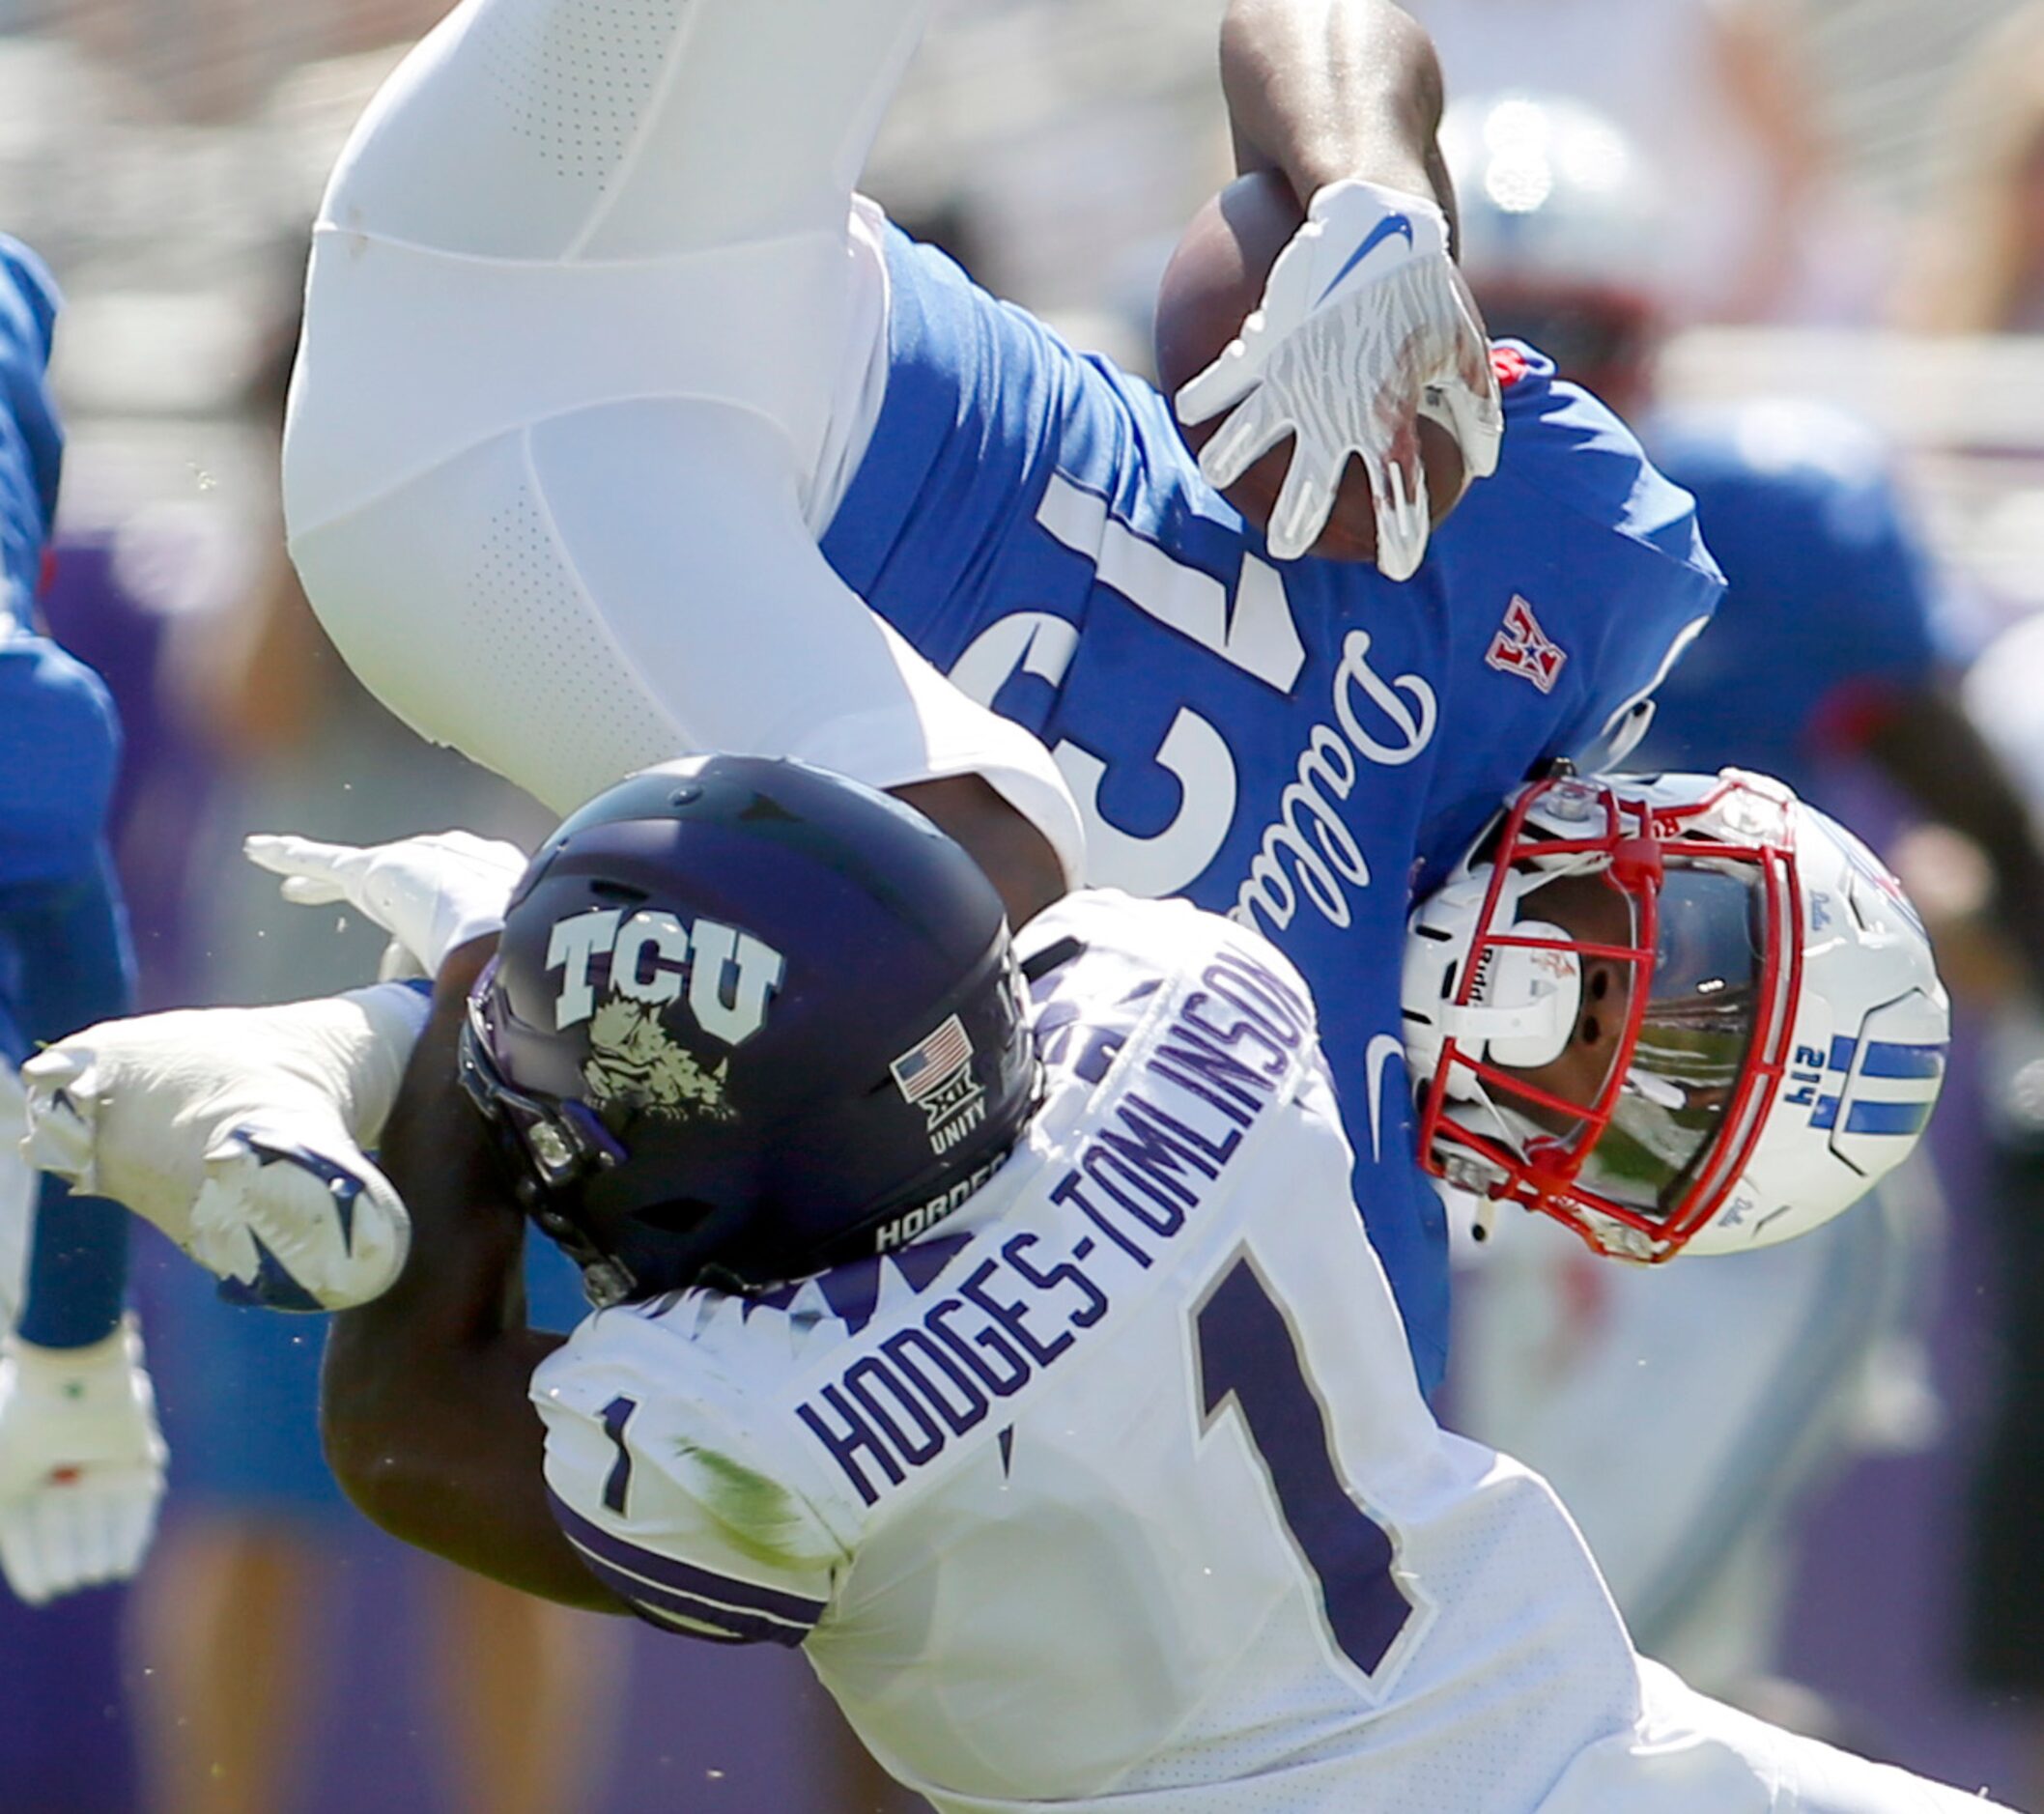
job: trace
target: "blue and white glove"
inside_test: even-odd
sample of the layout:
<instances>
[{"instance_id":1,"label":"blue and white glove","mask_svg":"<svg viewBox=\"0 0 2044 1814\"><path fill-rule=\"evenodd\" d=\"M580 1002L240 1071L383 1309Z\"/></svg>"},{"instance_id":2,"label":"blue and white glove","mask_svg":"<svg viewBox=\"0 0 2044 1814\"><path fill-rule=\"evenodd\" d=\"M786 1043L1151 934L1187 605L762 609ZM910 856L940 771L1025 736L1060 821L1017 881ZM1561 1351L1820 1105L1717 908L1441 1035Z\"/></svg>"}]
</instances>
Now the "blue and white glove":
<instances>
[{"instance_id":1,"label":"blue and white glove","mask_svg":"<svg viewBox=\"0 0 2044 1814\"><path fill-rule=\"evenodd\" d=\"M1450 253L1446 218L1433 202L1356 179L1322 187L1313 198L1305 222L1273 264L1261 304L1216 361L1178 389L1175 407L1188 426L1233 410L1201 451L1201 470L1219 489L1233 485L1261 455L1291 434L1296 444L1265 533L1273 557L1293 560L1310 551L1328 521L1349 455L1360 456L1374 495L1377 535L1377 565L1390 580L1409 579L1424 555L1432 524L1417 430L1422 414L1445 428L1459 445L1469 481L1494 472L1503 430L1502 401L1475 307Z\"/></svg>"},{"instance_id":2,"label":"blue and white glove","mask_svg":"<svg viewBox=\"0 0 2044 1814\"><path fill-rule=\"evenodd\" d=\"M396 950L385 953L383 973L386 978L410 968L410 974L435 977L449 950L500 928L512 891L529 862L525 853L509 843L452 830L368 847L328 844L286 835L249 836L243 843L248 860L286 878L280 891L288 901L314 906L346 900L391 935Z\"/></svg>"},{"instance_id":3,"label":"blue and white glove","mask_svg":"<svg viewBox=\"0 0 2044 1814\"><path fill-rule=\"evenodd\" d=\"M131 1316L103 1341L78 1348L42 1348L11 1335L0 1341L0 1570L16 1596L33 1606L79 1589L132 1576L148 1548L164 1485L166 1449L156 1420L154 1394Z\"/></svg>"},{"instance_id":4,"label":"blue and white glove","mask_svg":"<svg viewBox=\"0 0 2044 1814\"><path fill-rule=\"evenodd\" d=\"M364 1152L379 1136L430 1006L420 990L394 981L329 999L261 1008L185 1010L101 1023L55 1043L21 1067L28 1097L27 1159L84 1191L112 1198L154 1224L223 1282L223 1296L282 1309L329 1311L367 1302L395 1281L410 1248L410 1218L399 1196Z\"/></svg>"}]
</instances>

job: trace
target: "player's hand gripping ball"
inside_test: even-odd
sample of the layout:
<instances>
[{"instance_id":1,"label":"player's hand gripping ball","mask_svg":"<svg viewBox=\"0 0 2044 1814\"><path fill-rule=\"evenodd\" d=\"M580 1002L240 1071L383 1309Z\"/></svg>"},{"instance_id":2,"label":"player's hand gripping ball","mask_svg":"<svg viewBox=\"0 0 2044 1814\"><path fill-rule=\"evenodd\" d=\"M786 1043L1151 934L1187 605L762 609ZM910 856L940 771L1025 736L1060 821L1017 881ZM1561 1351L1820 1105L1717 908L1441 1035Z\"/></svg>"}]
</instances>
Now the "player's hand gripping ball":
<instances>
[{"instance_id":1,"label":"player's hand gripping ball","mask_svg":"<svg viewBox=\"0 0 2044 1814\"><path fill-rule=\"evenodd\" d=\"M1332 184L1316 195L1309 219L1282 176L1266 171L1241 178L1209 202L1189 226L1161 282L1155 327L1158 372L1207 476L1265 536L1276 559L1313 555L1376 562L1391 579L1407 579L1420 563L1430 531L1461 498L1467 482L1494 470L1502 430L1502 408L1479 317L1447 252L1445 217L1429 202L1356 181Z\"/></svg>"}]
</instances>

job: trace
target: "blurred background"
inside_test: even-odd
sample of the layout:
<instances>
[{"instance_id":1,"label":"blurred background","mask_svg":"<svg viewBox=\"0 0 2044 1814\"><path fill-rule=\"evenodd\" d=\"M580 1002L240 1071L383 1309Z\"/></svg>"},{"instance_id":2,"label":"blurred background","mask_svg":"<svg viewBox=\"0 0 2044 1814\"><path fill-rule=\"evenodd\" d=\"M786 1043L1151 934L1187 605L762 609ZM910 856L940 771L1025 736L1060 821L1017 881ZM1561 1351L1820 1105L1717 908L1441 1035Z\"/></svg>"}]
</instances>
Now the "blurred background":
<instances>
[{"instance_id":1,"label":"blurred background","mask_svg":"<svg viewBox=\"0 0 2044 1814\"><path fill-rule=\"evenodd\" d=\"M251 829L364 841L454 825L529 837L544 815L453 756L416 745L355 687L311 622L282 555L273 468L305 241L325 172L376 84L441 8L405 0L0 0L0 224L44 253L69 293L55 368L71 432L51 626L115 687L129 733L119 844L142 958L143 1006L289 999L354 984L373 966L379 939L332 915L287 908L236 853ZM1664 223L1603 279L1653 317L1647 410L1728 420L1748 468L1847 468L1832 514L1878 491L1880 533L1858 538L1865 588L1908 591L1916 654L2035 807L2044 804L2044 4L1962 0L1407 0L1439 36L1452 95L1569 94L1599 112L1658 173ZM1659 1540L1683 1577L1628 1604L1646 1648L1669 1648L1711 1687L1913 1768L2044 1810L2044 1061L2024 938L1995 931L1996 854L1944 824L1903 748L1854 735L1849 663L1838 681L1768 704L1812 795L1869 824L1936 917L1968 1038L1933 1131L1936 1157L1882 1213L1896 1233L1880 1255L1840 1254L1779 1317L1800 1337L1828 1301L1861 1326L1808 1379L1783 1369L1727 1383L1705 1342L1623 1403L1570 1413L1612 1438L1649 1418L1679 1433L1742 1394L1723 1462L1693 1491L1674 1459L1633 1459L1593 1516ZM164 1527L140 1582L35 1613L0 1606L0 1802L14 1814L235 1814L875 1809L899 1805L857 1765L801 1658L696 1649L617 1623L538 1613L384 1544L326 1487L310 1427L317 1327L222 1307L167 1247L140 1253L139 1293L173 1460ZM987 283L1140 370L1155 281L1182 222L1230 174L1212 51L1221 0L948 0L882 137L867 187ZM1526 1242L1523 1258L1472 1272L1457 1407L1563 1479L1526 1407L1498 1402L1497 1368L1566 1390L1572 1348L1633 1340L1596 1286ZM1843 569L1828 554L1759 609L1786 621ZM1816 631L1834 652L1854 643L1855 577ZM573 1312L563 1280L540 1278L558 1318ZM1774 1446L1731 1455L1765 1421Z\"/></svg>"}]
</instances>

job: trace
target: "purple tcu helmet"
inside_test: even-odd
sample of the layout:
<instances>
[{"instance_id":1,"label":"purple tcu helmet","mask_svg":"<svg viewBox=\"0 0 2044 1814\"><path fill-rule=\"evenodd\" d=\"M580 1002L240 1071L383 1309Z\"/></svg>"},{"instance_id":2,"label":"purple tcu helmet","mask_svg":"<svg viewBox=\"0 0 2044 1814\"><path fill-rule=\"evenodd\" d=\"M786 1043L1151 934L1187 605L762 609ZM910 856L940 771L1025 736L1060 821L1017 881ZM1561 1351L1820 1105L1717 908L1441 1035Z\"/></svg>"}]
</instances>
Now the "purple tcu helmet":
<instances>
[{"instance_id":1,"label":"purple tcu helmet","mask_svg":"<svg viewBox=\"0 0 2044 1814\"><path fill-rule=\"evenodd\" d=\"M503 1132L525 1203L540 1226L582 1265L588 1296L601 1306L708 1281L738 1287L776 1284L898 1244L959 1205L1011 1149L1036 1102L1037 1069L1001 901L974 860L926 819L890 797L800 762L722 755L682 760L635 775L580 808L544 844L514 893L497 955L472 991L461 1063L471 1096Z\"/></svg>"}]
</instances>

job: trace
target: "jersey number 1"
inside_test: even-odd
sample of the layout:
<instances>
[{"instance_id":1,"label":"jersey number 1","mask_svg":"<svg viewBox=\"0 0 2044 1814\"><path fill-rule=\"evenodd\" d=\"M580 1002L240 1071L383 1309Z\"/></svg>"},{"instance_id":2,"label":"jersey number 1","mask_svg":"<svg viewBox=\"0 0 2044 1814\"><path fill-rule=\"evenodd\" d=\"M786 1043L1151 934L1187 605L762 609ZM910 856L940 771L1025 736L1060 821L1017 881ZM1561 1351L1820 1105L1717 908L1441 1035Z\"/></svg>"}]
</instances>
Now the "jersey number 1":
<instances>
[{"instance_id":1,"label":"jersey number 1","mask_svg":"<svg viewBox=\"0 0 2044 1814\"><path fill-rule=\"evenodd\" d=\"M606 1433L616 1449L616 1459L608 1475L602 1495L604 1507L620 1516L624 1516L632 1467L632 1458L624 1438L625 1428L638 1407L638 1401L619 1395L604 1406L601 1415Z\"/></svg>"},{"instance_id":2,"label":"jersey number 1","mask_svg":"<svg viewBox=\"0 0 2044 1814\"><path fill-rule=\"evenodd\" d=\"M1288 1533L1317 1586L1327 1626L1339 1650L1368 1678L1378 1670L1414 1611L1392 1574L1394 1552L1387 1533L1357 1505L1336 1471L1323 1405L1313 1386L1287 1318L1249 1256L1239 1252L1193 1314L1203 1425L1209 1431L1231 1402L1243 1422Z\"/></svg>"}]
</instances>

